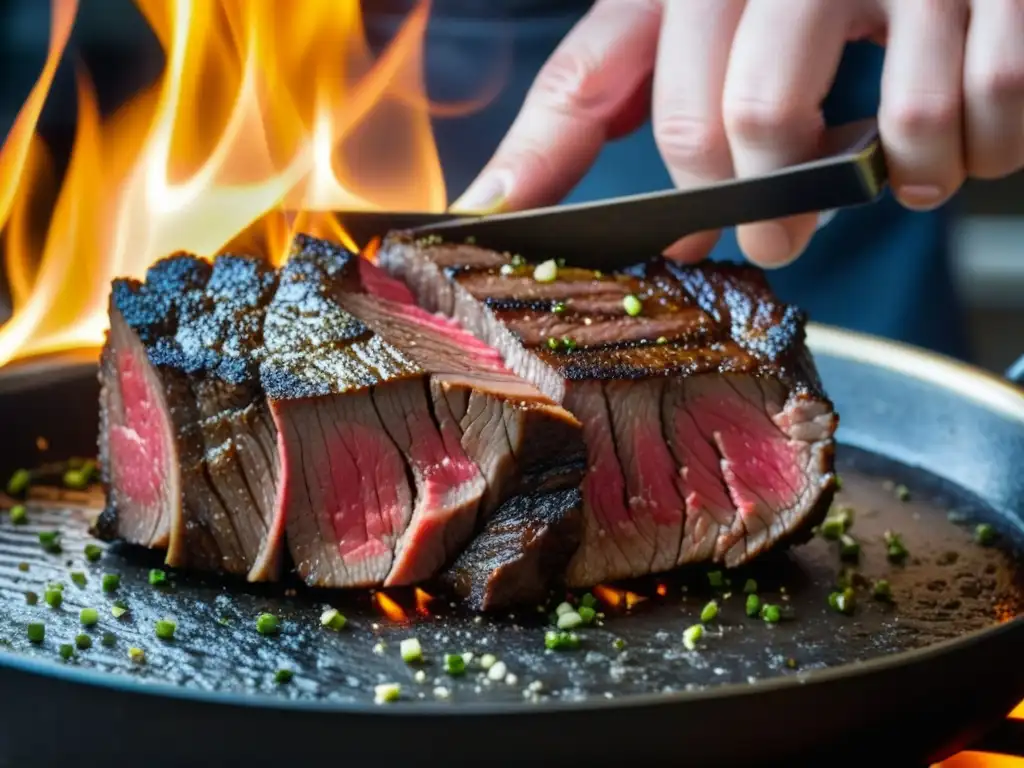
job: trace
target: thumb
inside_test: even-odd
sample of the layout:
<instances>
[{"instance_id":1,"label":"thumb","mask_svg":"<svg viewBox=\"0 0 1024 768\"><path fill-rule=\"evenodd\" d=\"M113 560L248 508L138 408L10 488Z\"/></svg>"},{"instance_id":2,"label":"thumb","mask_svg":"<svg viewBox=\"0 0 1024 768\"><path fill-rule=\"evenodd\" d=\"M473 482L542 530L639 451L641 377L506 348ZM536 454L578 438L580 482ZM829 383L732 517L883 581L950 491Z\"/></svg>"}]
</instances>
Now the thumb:
<instances>
[{"instance_id":1,"label":"thumb","mask_svg":"<svg viewBox=\"0 0 1024 768\"><path fill-rule=\"evenodd\" d=\"M502 210L518 210L555 203L566 195L588 170L611 132L621 126L623 113L637 103L636 94L646 85L653 67L663 4L655 0L599 0L562 42L539 73L509 131L482 172L450 209L459 212L487 213Z\"/></svg>"}]
</instances>

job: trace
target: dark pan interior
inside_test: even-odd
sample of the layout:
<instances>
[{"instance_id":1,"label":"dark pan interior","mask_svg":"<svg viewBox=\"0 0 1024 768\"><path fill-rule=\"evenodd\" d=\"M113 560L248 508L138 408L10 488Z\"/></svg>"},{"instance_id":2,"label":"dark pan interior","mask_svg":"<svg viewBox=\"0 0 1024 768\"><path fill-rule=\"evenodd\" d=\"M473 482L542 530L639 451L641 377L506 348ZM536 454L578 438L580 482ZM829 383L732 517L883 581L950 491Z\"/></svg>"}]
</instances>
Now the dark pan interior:
<instances>
[{"instance_id":1,"label":"dark pan interior","mask_svg":"<svg viewBox=\"0 0 1024 768\"><path fill-rule=\"evenodd\" d=\"M156 589L147 583L148 568L159 566L159 556L115 546L95 565L81 559L87 508L99 499L40 492L27 526L0 525L0 643L8 647L0 659L16 669L160 692L195 693L209 701L293 706L427 715L451 713L566 711L561 701L649 705L658 700L684 718L717 690L741 703L760 690L765 701L783 691L814 690L806 681L833 684L825 668L843 667L855 676L861 661L898 659L898 654L1006 622L1020 613L1024 592L1016 551L1021 539L1021 479L1011 471L1024 455L1024 429L1005 406L969 400L944 387L860 360L818 352L819 368L842 416L840 470L844 483L838 501L855 509L852 532L862 543L857 611L843 616L827 605L843 566L834 543L820 540L726 576L731 582L712 588L706 569L693 569L662 579L615 585L616 607L605 603L602 625L583 629L580 650L554 653L543 648L548 612L534 609L482 619L463 614L434 589L427 608L409 591L388 592L408 620L389 619L371 595L314 592L293 583L264 588L216 578L172 574L169 586ZM0 379L0 409L11 428L0 450L2 476L17 467L90 452L95 434L95 380L90 368L39 367ZM989 703L947 724L946 732L914 735L912 723L904 731L906 747L939 755L1024 695L1024 674L1006 673ZM63 663L56 650L80 632L77 610L88 605L101 610L92 648ZM755 578L761 599L780 605L789 618L774 627L744 615L744 582ZM696 651L686 651L680 638L712 597L722 606ZM799 740L760 752L746 746L747 755L782 756L834 739L825 721ZM886 562L882 533L888 529L900 531L911 555L903 567ZM39 593L54 579L65 583L61 609L26 605L25 592ZM453 680L440 669L440 654L469 651L476 655L467 675ZM372 707L373 685L400 682L405 702L388 708ZM398 657L400 639L416 636L428 657L423 666L408 666ZM320 612L329 604L342 610L350 624L337 635L319 627ZM267 638L255 632L255 616L265 610L283 618L280 635ZM63 529L63 553L47 555L37 541L38 530ZM495 654L512 676L493 681L476 664L484 653ZM979 521L994 522L1001 535L994 546L980 547L972 537ZM894 604L871 600L869 584L881 577L891 582ZM178 621L174 641L156 639L153 622L167 615ZM30 645L24 632L27 621L46 621L47 637L41 646ZM100 591L100 573L116 572L123 578L116 594ZM966 664L969 652L947 643L946 663ZM124 600L130 611L118 620L108 611L115 597ZM127 659L131 645L146 650L145 665ZM526 741L541 745L549 737L535 725ZM294 670L290 684L275 683L277 669ZM707 756L724 757L740 748L717 745ZM70 582L72 569L87 574L84 588ZM110 649L98 641L107 630L117 638ZM1020 632L1017 621L991 637ZM803 682L779 688L773 677ZM403 747L381 744L382 756ZM996 670L979 669L978 684ZM953 674L935 685L956 686ZM509 759L528 745L509 746ZM658 737L638 751L657 750ZM899 484L909 488L909 499L900 499ZM611 758L606 750L595 750L594 759ZM644 694L681 693L652 700Z\"/></svg>"}]
</instances>

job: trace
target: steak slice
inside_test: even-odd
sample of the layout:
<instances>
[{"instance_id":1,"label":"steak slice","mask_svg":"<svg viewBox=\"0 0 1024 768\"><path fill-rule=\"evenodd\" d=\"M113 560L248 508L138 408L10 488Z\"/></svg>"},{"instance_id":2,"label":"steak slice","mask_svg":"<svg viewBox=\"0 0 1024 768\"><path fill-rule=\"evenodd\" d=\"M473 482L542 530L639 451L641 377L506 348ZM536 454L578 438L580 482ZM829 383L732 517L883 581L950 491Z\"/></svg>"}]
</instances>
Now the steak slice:
<instances>
[{"instance_id":1,"label":"steak slice","mask_svg":"<svg viewBox=\"0 0 1024 768\"><path fill-rule=\"evenodd\" d=\"M383 275L377 281L365 261L323 241L301 236L281 273L278 290L268 309L264 329L266 355L259 374L278 431L282 473L279 501L286 521L288 544L298 572L311 586L406 585L432 577L471 539L481 515L487 516L517 492L555 490L579 483L584 453L578 421L535 388L509 372L496 353L453 325L394 298ZM547 588L550 572L538 572L534 580ZM386 297L362 291L366 289L387 293Z\"/></svg>"},{"instance_id":2,"label":"steak slice","mask_svg":"<svg viewBox=\"0 0 1024 768\"><path fill-rule=\"evenodd\" d=\"M181 253L154 264L144 281L115 280L110 300L110 332L102 355L100 451L109 505L96 526L100 534L155 548L166 548L168 565L246 574L251 581L274 580L279 572L280 542L267 535L274 519L277 466L274 433L262 403L253 355L262 346L262 318L277 281L273 270L257 259L224 254L211 264Z\"/></svg>"},{"instance_id":3,"label":"steak slice","mask_svg":"<svg viewBox=\"0 0 1024 768\"><path fill-rule=\"evenodd\" d=\"M573 587L668 570L685 563L712 561L735 567L779 542L799 540L823 517L834 491L833 450L837 417L823 392L804 340L804 314L774 298L761 271L748 266L712 264L684 268L659 258L614 275L562 267L551 282L538 282L522 259L472 246L415 241L402 233L387 238L379 254L381 267L405 282L422 308L450 317L501 353L509 367L573 413L583 424L589 467L583 484L584 526L582 541L568 568L568 581ZM635 296L641 311L630 316L623 302Z\"/></svg>"}]
</instances>

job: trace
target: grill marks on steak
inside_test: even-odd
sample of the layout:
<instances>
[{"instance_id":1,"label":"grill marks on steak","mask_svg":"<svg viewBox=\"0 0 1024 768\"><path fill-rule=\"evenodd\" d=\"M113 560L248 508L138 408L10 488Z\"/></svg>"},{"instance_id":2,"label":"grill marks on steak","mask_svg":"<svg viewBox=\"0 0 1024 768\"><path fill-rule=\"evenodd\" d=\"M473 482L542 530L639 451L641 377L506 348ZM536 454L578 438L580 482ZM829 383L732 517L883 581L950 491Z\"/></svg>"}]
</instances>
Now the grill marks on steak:
<instances>
[{"instance_id":1,"label":"grill marks on steak","mask_svg":"<svg viewBox=\"0 0 1024 768\"><path fill-rule=\"evenodd\" d=\"M101 452L108 491L108 508L98 525L101 533L152 547L167 547L167 564L248 574L253 581L277 578L279 554L267 541L266 531L272 519L276 466L271 429L263 412L250 355L261 345L262 312L276 285L275 273L256 259L224 255L212 265L190 256L175 255L152 266L145 281L116 280L111 295L111 330L103 353L101 409L102 431Z\"/></svg>"},{"instance_id":2,"label":"grill marks on steak","mask_svg":"<svg viewBox=\"0 0 1024 768\"><path fill-rule=\"evenodd\" d=\"M836 416L821 390L813 364L803 344L803 315L774 299L760 270L734 265L680 267L659 258L612 276L563 267L553 283L534 282L531 266L515 266L509 256L465 245L427 245L400 235L389 238L380 252L381 265L408 285L421 307L450 317L501 352L510 368L572 411L583 422L589 470L583 484L584 528L582 543L569 567L568 583L577 586L668 569L683 563L710 560L736 566L776 543L805 533L825 513L834 485L832 454ZM628 316L621 301L627 294L639 297L644 308L638 317ZM548 348L548 339L571 338L574 350Z\"/></svg>"}]
</instances>

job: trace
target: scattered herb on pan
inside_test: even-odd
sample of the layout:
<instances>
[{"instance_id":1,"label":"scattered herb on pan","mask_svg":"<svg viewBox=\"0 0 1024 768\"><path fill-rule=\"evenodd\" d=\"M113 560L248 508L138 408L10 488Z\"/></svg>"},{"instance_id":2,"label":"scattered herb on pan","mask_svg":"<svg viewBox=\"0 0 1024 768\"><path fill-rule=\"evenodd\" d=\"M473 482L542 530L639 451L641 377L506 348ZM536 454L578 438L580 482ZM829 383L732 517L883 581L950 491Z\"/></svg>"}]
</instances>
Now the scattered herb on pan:
<instances>
[{"instance_id":1,"label":"scattered herb on pan","mask_svg":"<svg viewBox=\"0 0 1024 768\"><path fill-rule=\"evenodd\" d=\"M709 584L712 588L719 588L723 586L724 580L723 573L719 570L707 572L707 576Z\"/></svg>"},{"instance_id":2,"label":"scattered herb on pan","mask_svg":"<svg viewBox=\"0 0 1024 768\"><path fill-rule=\"evenodd\" d=\"M97 624L99 620L99 612L94 608L82 608L79 615L81 625L88 627L93 626Z\"/></svg>"},{"instance_id":3,"label":"scattered herb on pan","mask_svg":"<svg viewBox=\"0 0 1024 768\"><path fill-rule=\"evenodd\" d=\"M911 496L910 491L906 485L900 484L895 486L894 493L897 499L904 502L909 500Z\"/></svg>"},{"instance_id":4,"label":"scattered herb on pan","mask_svg":"<svg viewBox=\"0 0 1024 768\"><path fill-rule=\"evenodd\" d=\"M552 308L552 312L556 314L563 314L566 310L566 306L564 302L558 301L553 304Z\"/></svg>"},{"instance_id":5,"label":"scattered herb on pan","mask_svg":"<svg viewBox=\"0 0 1024 768\"><path fill-rule=\"evenodd\" d=\"M976 526L974 533L974 538L975 542L982 546L987 546L993 543L997 539L998 535L995 529L991 524L985 523L981 523Z\"/></svg>"},{"instance_id":6,"label":"scattered herb on pan","mask_svg":"<svg viewBox=\"0 0 1024 768\"><path fill-rule=\"evenodd\" d=\"M111 632L103 632L101 639L101 644L105 647L113 647L116 643L116 636Z\"/></svg>"},{"instance_id":7,"label":"scattered herb on pan","mask_svg":"<svg viewBox=\"0 0 1024 768\"><path fill-rule=\"evenodd\" d=\"M700 621L705 624L713 621L718 616L719 608L717 601L711 599L703 608L700 615Z\"/></svg>"},{"instance_id":8,"label":"scattered herb on pan","mask_svg":"<svg viewBox=\"0 0 1024 768\"><path fill-rule=\"evenodd\" d=\"M702 624L698 624L688 627L683 634L683 643L687 650L695 650L699 641L703 638L704 632L704 628Z\"/></svg>"},{"instance_id":9,"label":"scattered herb on pan","mask_svg":"<svg viewBox=\"0 0 1024 768\"><path fill-rule=\"evenodd\" d=\"M511 264L503 264L499 269L499 274L503 276L511 276L515 274L517 270L516 267Z\"/></svg>"},{"instance_id":10,"label":"scattered herb on pan","mask_svg":"<svg viewBox=\"0 0 1024 768\"><path fill-rule=\"evenodd\" d=\"M86 573L79 571L74 571L70 573L70 579L77 587L84 588L87 583Z\"/></svg>"},{"instance_id":11,"label":"scattered herb on pan","mask_svg":"<svg viewBox=\"0 0 1024 768\"><path fill-rule=\"evenodd\" d=\"M580 648L580 638L576 633L572 632L551 630L545 633L545 648L552 650L574 650Z\"/></svg>"},{"instance_id":12,"label":"scattered herb on pan","mask_svg":"<svg viewBox=\"0 0 1024 768\"><path fill-rule=\"evenodd\" d=\"M422 662L424 657L420 641L416 638L407 638L400 641L400 653L402 660L408 664L418 663Z\"/></svg>"},{"instance_id":13,"label":"scattered herb on pan","mask_svg":"<svg viewBox=\"0 0 1024 768\"><path fill-rule=\"evenodd\" d=\"M387 683L376 685L374 689L374 700L376 704L392 703L398 701L401 696L401 686L397 683Z\"/></svg>"},{"instance_id":14,"label":"scattered herb on pan","mask_svg":"<svg viewBox=\"0 0 1024 768\"><path fill-rule=\"evenodd\" d=\"M773 604L764 604L761 609L761 617L766 623L775 624L781 620L782 616L782 612L780 606Z\"/></svg>"},{"instance_id":15,"label":"scattered herb on pan","mask_svg":"<svg viewBox=\"0 0 1024 768\"><path fill-rule=\"evenodd\" d=\"M110 592L117 590L120 585L120 575L113 573L103 573L101 579L101 583L103 591Z\"/></svg>"},{"instance_id":16,"label":"scattered herb on pan","mask_svg":"<svg viewBox=\"0 0 1024 768\"><path fill-rule=\"evenodd\" d=\"M149 571L148 578L149 584L153 586L161 586L166 584L168 580L166 572L160 569L152 569Z\"/></svg>"},{"instance_id":17,"label":"scattered herb on pan","mask_svg":"<svg viewBox=\"0 0 1024 768\"><path fill-rule=\"evenodd\" d=\"M833 508L820 526L821 535L826 539L837 540L852 527L853 521L852 509L847 506Z\"/></svg>"},{"instance_id":18,"label":"scattered herb on pan","mask_svg":"<svg viewBox=\"0 0 1024 768\"><path fill-rule=\"evenodd\" d=\"M744 586L743 590L745 594L752 594L758 592L758 584L756 580L751 578L746 580Z\"/></svg>"},{"instance_id":19,"label":"scattered herb on pan","mask_svg":"<svg viewBox=\"0 0 1024 768\"><path fill-rule=\"evenodd\" d=\"M592 593L588 592L581 596L580 601L580 606L592 608L596 610L598 603L597 598Z\"/></svg>"},{"instance_id":20,"label":"scattered herb on pan","mask_svg":"<svg viewBox=\"0 0 1024 768\"><path fill-rule=\"evenodd\" d=\"M559 614L556 622L559 629L566 630L574 629L579 627L584 623L583 618L576 610L570 610L569 611Z\"/></svg>"},{"instance_id":21,"label":"scattered herb on pan","mask_svg":"<svg viewBox=\"0 0 1024 768\"><path fill-rule=\"evenodd\" d=\"M135 663L140 664L144 663L146 659L145 652L143 649L136 647L130 647L128 650L128 655L130 660Z\"/></svg>"},{"instance_id":22,"label":"scattered herb on pan","mask_svg":"<svg viewBox=\"0 0 1024 768\"><path fill-rule=\"evenodd\" d=\"M887 550L887 557L890 562L897 563L901 563L905 560L909 553L905 546L899 533L887 530L883 535Z\"/></svg>"},{"instance_id":23,"label":"scattered herb on pan","mask_svg":"<svg viewBox=\"0 0 1024 768\"><path fill-rule=\"evenodd\" d=\"M632 294L629 294L624 297L622 301L624 310L628 316L633 317L639 316L641 313L643 308L642 303L638 297Z\"/></svg>"},{"instance_id":24,"label":"scattered herb on pan","mask_svg":"<svg viewBox=\"0 0 1024 768\"><path fill-rule=\"evenodd\" d=\"M18 563L18 570L22 572L28 572L30 568L29 562L22 561Z\"/></svg>"},{"instance_id":25,"label":"scattered herb on pan","mask_svg":"<svg viewBox=\"0 0 1024 768\"><path fill-rule=\"evenodd\" d=\"M19 497L25 494L31 484L32 476L28 470L23 468L15 471L8 480L6 487L6 491L9 496L15 497Z\"/></svg>"},{"instance_id":26,"label":"scattered herb on pan","mask_svg":"<svg viewBox=\"0 0 1024 768\"><path fill-rule=\"evenodd\" d=\"M290 682L293 678L294 674L292 670L285 668L277 669L274 679L276 684L285 684Z\"/></svg>"},{"instance_id":27,"label":"scattered herb on pan","mask_svg":"<svg viewBox=\"0 0 1024 768\"><path fill-rule=\"evenodd\" d=\"M79 650L87 650L91 648L93 643L92 638L87 634L81 633L76 636L75 640L75 644Z\"/></svg>"},{"instance_id":28,"label":"scattered herb on pan","mask_svg":"<svg viewBox=\"0 0 1024 768\"><path fill-rule=\"evenodd\" d=\"M626 646L626 641L622 638L615 638L612 642L612 646L615 650L619 651L623 651Z\"/></svg>"},{"instance_id":29,"label":"scattered herb on pan","mask_svg":"<svg viewBox=\"0 0 1024 768\"><path fill-rule=\"evenodd\" d=\"M347 618L336 609L330 608L322 613L320 621L322 626L333 631L339 631L346 626Z\"/></svg>"},{"instance_id":30,"label":"scattered herb on pan","mask_svg":"<svg viewBox=\"0 0 1024 768\"><path fill-rule=\"evenodd\" d=\"M38 595L33 591L26 591L25 594L25 599L27 604L34 607L38 602Z\"/></svg>"},{"instance_id":31,"label":"scattered herb on pan","mask_svg":"<svg viewBox=\"0 0 1024 768\"><path fill-rule=\"evenodd\" d=\"M64 474L62 479L65 487L74 490L83 490L89 486L91 472L87 475L83 470L69 469Z\"/></svg>"},{"instance_id":32,"label":"scattered herb on pan","mask_svg":"<svg viewBox=\"0 0 1024 768\"><path fill-rule=\"evenodd\" d=\"M860 545L851 535L843 533L840 537L840 556L843 561L850 562L855 562L859 559L860 553Z\"/></svg>"},{"instance_id":33,"label":"scattered herb on pan","mask_svg":"<svg viewBox=\"0 0 1024 768\"><path fill-rule=\"evenodd\" d=\"M101 559L103 552L102 547L91 543L84 546L84 555L88 562L96 562Z\"/></svg>"},{"instance_id":34,"label":"scattered herb on pan","mask_svg":"<svg viewBox=\"0 0 1024 768\"><path fill-rule=\"evenodd\" d=\"M59 653L62 659L66 661L70 660L74 655L74 646L68 643L64 643L59 646Z\"/></svg>"},{"instance_id":35,"label":"scattered herb on pan","mask_svg":"<svg viewBox=\"0 0 1024 768\"><path fill-rule=\"evenodd\" d=\"M499 660L494 663L487 671L487 678L492 681L496 682L505 679L508 673L506 663Z\"/></svg>"},{"instance_id":36,"label":"scattered herb on pan","mask_svg":"<svg viewBox=\"0 0 1024 768\"><path fill-rule=\"evenodd\" d=\"M884 579L879 579L872 584L872 597L876 600L883 602L891 602L893 598L892 593L891 586L888 580Z\"/></svg>"},{"instance_id":37,"label":"scattered herb on pan","mask_svg":"<svg viewBox=\"0 0 1024 768\"><path fill-rule=\"evenodd\" d=\"M576 610L584 625L590 625L595 621L597 614L594 608L582 605Z\"/></svg>"},{"instance_id":38,"label":"scattered herb on pan","mask_svg":"<svg viewBox=\"0 0 1024 768\"><path fill-rule=\"evenodd\" d=\"M661 336L656 339L656 344L660 345L664 345L668 343L668 339L664 336Z\"/></svg>"},{"instance_id":39,"label":"scattered herb on pan","mask_svg":"<svg viewBox=\"0 0 1024 768\"><path fill-rule=\"evenodd\" d=\"M115 600L111 607L111 613L114 618L120 618L128 612L128 606L121 600Z\"/></svg>"},{"instance_id":40,"label":"scattered herb on pan","mask_svg":"<svg viewBox=\"0 0 1024 768\"><path fill-rule=\"evenodd\" d=\"M577 348L577 343L574 338L568 337L562 337L562 346L566 352L571 352Z\"/></svg>"},{"instance_id":41,"label":"scattered herb on pan","mask_svg":"<svg viewBox=\"0 0 1024 768\"><path fill-rule=\"evenodd\" d=\"M745 612L748 617L757 617L760 611L761 603L759 595L751 593L747 596L745 606Z\"/></svg>"},{"instance_id":42,"label":"scattered herb on pan","mask_svg":"<svg viewBox=\"0 0 1024 768\"><path fill-rule=\"evenodd\" d=\"M788 657L785 661L786 667L790 669L797 669L799 665L796 659L792 657Z\"/></svg>"},{"instance_id":43,"label":"scattered herb on pan","mask_svg":"<svg viewBox=\"0 0 1024 768\"><path fill-rule=\"evenodd\" d=\"M268 613L261 613L256 620L256 628L259 633L265 635L272 635L277 633L279 629L279 620L275 615Z\"/></svg>"},{"instance_id":44,"label":"scattered herb on pan","mask_svg":"<svg viewBox=\"0 0 1024 768\"><path fill-rule=\"evenodd\" d=\"M164 640L170 640L174 638L176 627L176 622L170 618L166 618L155 621L155 633L158 638Z\"/></svg>"},{"instance_id":45,"label":"scattered herb on pan","mask_svg":"<svg viewBox=\"0 0 1024 768\"><path fill-rule=\"evenodd\" d=\"M549 349L553 351L557 351L559 349L560 343L558 339L553 337L549 337L546 342Z\"/></svg>"},{"instance_id":46,"label":"scattered herb on pan","mask_svg":"<svg viewBox=\"0 0 1024 768\"><path fill-rule=\"evenodd\" d=\"M533 273L533 278L536 282L547 283L553 282L557 279L558 273L558 266L554 260L548 260L536 266Z\"/></svg>"},{"instance_id":47,"label":"scattered herb on pan","mask_svg":"<svg viewBox=\"0 0 1024 768\"><path fill-rule=\"evenodd\" d=\"M9 514L11 523L15 525L20 525L27 522L27 511L24 505L19 504L11 507Z\"/></svg>"},{"instance_id":48,"label":"scattered herb on pan","mask_svg":"<svg viewBox=\"0 0 1024 768\"><path fill-rule=\"evenodd\" d=\"M459 676L465 673L466 663L461 654L445 654L443 658L443 664L445 672L449 675L454 676Z\"/></svg>"},{"instance_id":49,"label":"scattered herb on pan","mask_svg":"<svg viewBox=\"0 0 1024 768\"><path fill-rule=\"evenodd\" d=\"M53 554L57 554L62 551L60 543L60 531L40 531L38 534L38 539L44 550L49 553Z\"/></svg>"},{"instance_id":50,"label":"scattered herb on pan","mask_svg":"<svg viewBox=\"0 0 1024 768\"><path fill-rule=\"evenodd\" d=\"M855 594L853 588L848 588L840 592L833 592L828 595L828 603L832 609L842 614L849 615L853 613L855 606Z\"/></svg>"},{"instance_id":51,"label":"scattered herb on pan","mask_svg":"<svg viewBox=\"0 0 1024 768\"><path fill-rule=\"evenodd\" d=\"M517 267L521 267L526 265L526 260L522 255L517 253L511 256L511 264Z\"/></svg>"},{"instance_id":52,"label":"scattered herb on pan","mask_svg":"<svg viewBox=\"0 0 1024 768\"><path fill-rule=\"evenodd\" d=\"M41 622L30 622L27 626L27 636L30 642L35 644L39 644L43 642L45 638L45 625Z\"/></svg>"},{"instance_id":53,"label":"scattered herb on pan","mask_svg":"<svg viewBox=\"0 0 1024 768\"><path fill-rule=\"evenodd\" d=\"M836 490L842 490L843 482L841 476L837 474L835 477L835 482Z\"/></svg>"},{"instance_id":54,"label":"scattered herb on pan","mask_svg":"<svg viewBox=\"0 0 1024 768\"><path fill-rule=\"evenodd\" d=\"M63 601L63 594L61 590L48 587L44 593L44 600L50 607L55 609L60 607Z\"/></svg>"},{"instance_id":55,"label":"scattered herb on pan","mask_svg":"<svg viewBox=\"0 0 1024 768\"><path fill-rule=\"evenodd\" d=\"M493 654L488 653L482 655L479 662L482 669L489 670L497 660L497 657Z\"/></svg>"}]
</instances>

